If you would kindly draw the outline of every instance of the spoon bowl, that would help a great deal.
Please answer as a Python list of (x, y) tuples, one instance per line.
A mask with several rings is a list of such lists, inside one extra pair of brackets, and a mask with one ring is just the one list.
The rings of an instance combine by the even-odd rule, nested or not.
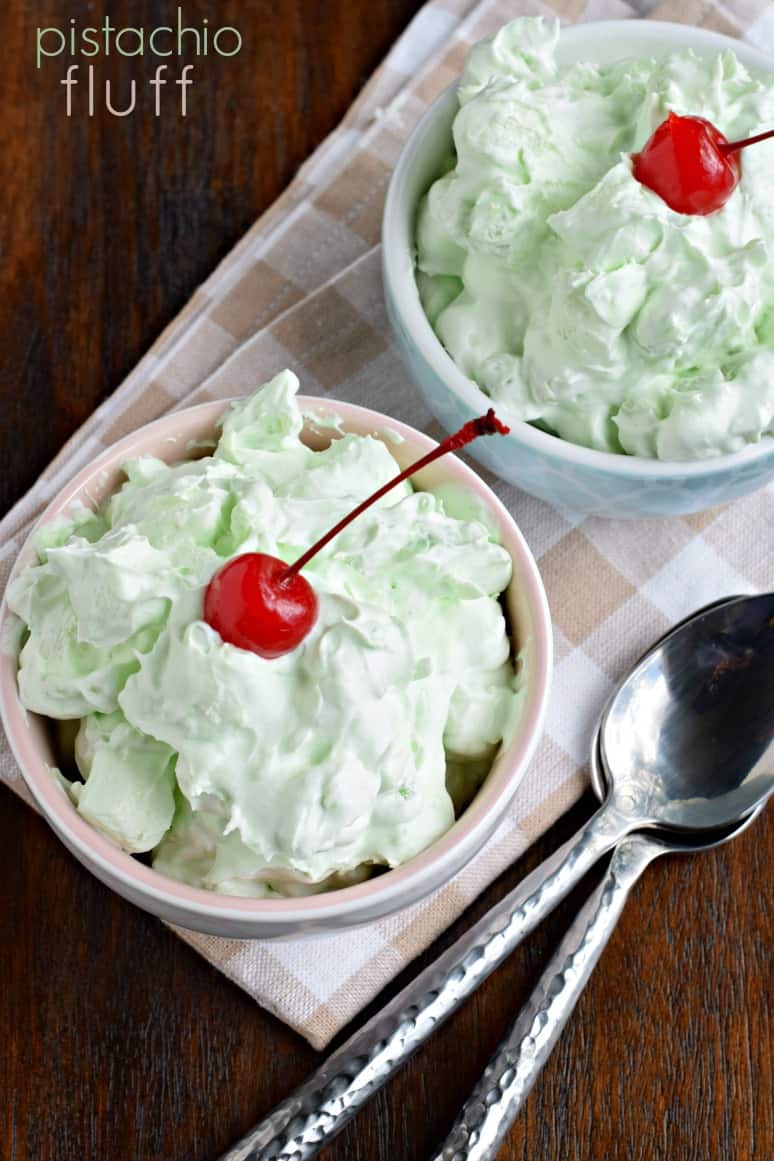
[[(729, 825), (705, 830), (681, 830), (665, 826), (646, 827), (627, 838), (623, 842), (638, 842), (643, 854), (647, 849), (649, 862), (662, 854), (690, 854), (712, 849), (723, 845), (744, 832), (759, 816), (766, 807), (765, 798), (739, 820)], [(598, 744), (592, 750), (589, 769), (591, 782), (596, 794), (603, 800), (607, 792), (607, 780)]]
[[(609, 785), (599, 753), (599, 742), (602, 723), (621, 688), (620, 684), (611, 696), (598, 722), (592, 738), (589, 772), (592, 787), (600, 801), (605, 801), (609, 791)], [(661, 647), (666, 640), (697, 616), (724, 605), (745, 598), (738, 596), (728, 596), (711, 602), (688, 615), (673, 625), (659, 638), (652, 642), (634, 664), (624, 680), (627, 681), (632, 672), (648, 658), (653, 651)]]
[(598, 727), (599, 770), (592, 776), (596, 790), (618, 812), (637, 824), (631, 828), (659, 827), (691, 832), (732, 828), (768, 798), (774, 788), (774, 592), (762, 595), (729, 598), (706, 607), (684, 620), (648, 650), (610, 700)]

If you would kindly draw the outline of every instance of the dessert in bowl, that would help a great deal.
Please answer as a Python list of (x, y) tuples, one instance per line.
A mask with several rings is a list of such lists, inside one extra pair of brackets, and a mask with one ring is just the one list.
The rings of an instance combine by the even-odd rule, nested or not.
[(774, 192), (768, 176), (774, 163), (774, 140), (745, 148), (738, 178), (708, 209), (677, 209), (646, 183), (636, 157), (659, 157), (650, 138), (672, 113), (680, 126), (704, 116), (734, 140), (774, 126), (774, 73), (768, 60), (751, 48), (700, 30), (641, 21), (585, 25), (561, 31), (539, 20), (517, 20), (473, 50), (460, 82), (437, 100), (413, 132), (393, 176), (385, 206), (383, 264), (388, 309), (403, 356), (434, 412), (449, 427), (492, 398), (512, 431), (507, 439), (473, 448), (471, 453), (509, 481), (554, 502), (604, 515), (670, 514), (697, 510), (751, 491), (774, 476), (774, 255)]
[(14, 568), (3, 608), (4, 641), (15, 625), (18, 648), (1, 656), (0, 693), (5, 728), (30, 790), (60, 837), (104, 881), (145, 908), (182, 925), (233, 937), (263, 937), (352, 925), (406, 906), (460, 870), (503, 817), (539, 735), (547, 695), (551, 645), (546, 599), (533, 560), (511, 518), (476, 476), (453, 456), (435, 462), (363, 514), (304, 568), (319, 605), (305, 640), (276, 657), (231, 644), (205, 618), (206, 596), (235, 561), (266, 552), (293, 562), (347, 510), (435, 445), (424, 436), (375, 412), (329, 401), (296, 398), (296, 378), (286, 372), (234, 407), (210, 403), (161, 419), (118, 444), (72, 482), (48, 508)]

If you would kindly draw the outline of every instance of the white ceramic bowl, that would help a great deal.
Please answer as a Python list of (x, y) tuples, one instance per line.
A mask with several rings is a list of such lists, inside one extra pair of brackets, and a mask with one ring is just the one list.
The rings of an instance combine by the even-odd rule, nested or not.
[[(127, 854), (85, 822), (52, 775), (50, 767), (56, 760), (46, 720), (25, 710), (18, 697), (16, 655), (0, 654), (0, 709), (5, 730), (25, 780), (43, 814), (69, 850), (100, 879), (125, 898), (168, 921), (211, 934), (236, 938), (287, 937), (309, 931), (334, 930), (373, 920), (411, 904), (455, 875), (476, 853), (501, 820), (525, 772), (540, 735), (548, 697), (552, 655), (552, 637), (546, 596), (534, 559), (509, 513), (474, 472), (454, 456), (446, 456), (418, 475), (417, 484), (428, 489), (450, 482), (473, 491), (494, 521), (513, 562), (513, 580), (505, 596), (514, 639), (523, 656), (526, 697), (515, 737), (499, 754), (479, 794), (447, 834), (411, 861), (358, 885), (306, 898), (259, 900), (242, 899), (196, 889), (166, 877)], [(170, 462), (187, 458), (189, 441), (212, 438), (225, 404), (215, 401), (161, 418), (120, 441), (75, 477), (46, 509), (37, 526), (50, 522), (77, 500), (94, 508), (121, 482), (121, 464), (136, 456), (150, 453)], [(402, 468), (436, 446), (426, 435), (376, 412), (345, 403), (301, 397), (301, 406), (320, 415), (339, 415), (345, 430), (361, 434), (395, 431), (404, 441), (385, 443)], [(12, 578), (36, 560), (33, 531), (15, 563)], [(325, 447), (332, 437), (307, 426), (304, 439), (312, 447)], [(0, 614), (0, 635), (10, 615), (4, 600)]]
[[(506, 439), (480, 441), (469, 450), (485, 466), (513, 484), (552, 503), (605, 516), (674, 515), (702, 510), (747, 494), (774, 478), (774, 438), (739, 451), (703, 461), (671, 462), (602, 452), (569, 443), (524, 422), (515, 424)], [(492, 403), (479, 387), (462, 373), (437, 338), (421, 307), (414, 274), (415, 225), (418, 202), (441, 171), (451, 148), (451, 127), (457, 108), (455, 85), (450, 88), (429, 108), (404, 147), (389, 186), (383, 221), (383, 273), (387, 308), (403, 359), (432, 411), (449, 432)], [(688, 26), (640, 20), (588, 23), (562, 29), (556, 59), (565, 64), (584, 59), (605, 63), (631, 56), (663, 57), (688, 48), (705, 57), (732, 49), (750, 71), (773, 72), (774, 61), (750, 46), (722, 35)]]

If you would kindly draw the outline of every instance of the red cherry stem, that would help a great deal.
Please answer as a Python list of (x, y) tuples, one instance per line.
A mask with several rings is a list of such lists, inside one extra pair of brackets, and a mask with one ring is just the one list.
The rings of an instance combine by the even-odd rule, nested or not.
[(447, 453), (459, 450), (480, 436), (498, 434), (506, 434), (511, 430), (496, 417), (494, 410), (490, 408), (485, 415), (469, 421), (457, 432), (446, 438), (435, 448), (381, 487), (334, 526), (284, 571), (280, 578), (280, 583), (284, 583), (295, 574), (301, 571), (312, 558), (348, 525), (389, 491)]
[(774, 129), (773, 129), (748, 138), (732, 142), (723, 143), (719, 144), (720, 151), (724, 153), (730, 153), (735, 152), (749, 146), (774, 137)]

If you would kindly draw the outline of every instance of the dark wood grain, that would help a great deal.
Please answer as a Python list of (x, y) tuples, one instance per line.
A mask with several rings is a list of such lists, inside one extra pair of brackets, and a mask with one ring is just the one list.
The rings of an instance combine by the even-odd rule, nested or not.
[[(184, 4), (187, 20), (238, 24), (246, 36), (243, 55), (199, 70), (189, 117), (64, 118), (60, 67), (34, 68), (35, 25), (93, 20), (104, 10), (84, 0), (61, 5), (6, 0), (1, 12), (3, 118), (0, 124), (2, 330), (0, 419), (2, 509), (18, 497), (70, 433), (120, 380), (170, 318), (337, 120), (417, 6), (416, 0), (288, 0)], [(301, 1039), (258, 1008), (158, 923), (115, 897), (72, 861), (41, 820), (0, 789), (0, 1158), (12, 1161), (210, 1161), (304, 1076), (319, 1058)], [(502, 1153), (503, 1161), (736, 1161), (774, 1157), (774, 1072), (771, 1019), (773, 822), (771, 816), (723, 851), (654, 866), (640, 886), (571, 1024)], [(440, 1140), (583, 895), (568, 901), (326, 1152), (327, 1161), (423, 1161)], [(472, 908), (481, 912), (570, 833), (589, 809), (588, 801), (574, 810)], [(110, 0), (114, 24), (164, 24), (173, 5)], [(137, 67), (114, 59), (116, 92)]]

